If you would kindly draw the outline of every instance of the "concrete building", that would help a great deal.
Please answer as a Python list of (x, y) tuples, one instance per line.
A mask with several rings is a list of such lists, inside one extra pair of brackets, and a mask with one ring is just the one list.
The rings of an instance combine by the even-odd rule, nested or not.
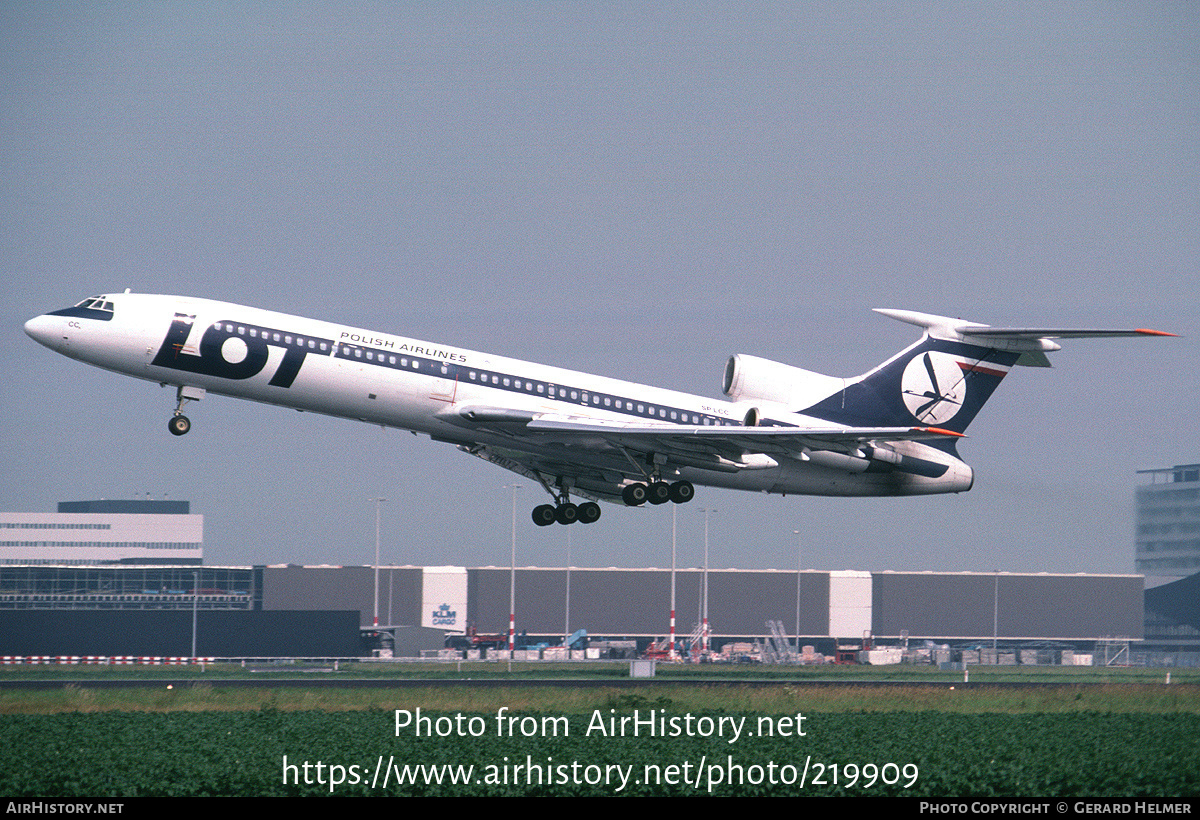
[(1200, 464), (1189, 464), (1166, 468), (1138, 471), (1143, 480), (1136, 490), (1136, 538), (1135, 571), (1146, 576), (1148, 588), (1200, 572)]
[(100, 500), (96, 501), (60, 502), (56, 513), (0, 512), (0, 565), (89, 565), (118, 564), (195, 565), (203, 563), (203, 516), (191, 514), (188, 501), (122, 500)]

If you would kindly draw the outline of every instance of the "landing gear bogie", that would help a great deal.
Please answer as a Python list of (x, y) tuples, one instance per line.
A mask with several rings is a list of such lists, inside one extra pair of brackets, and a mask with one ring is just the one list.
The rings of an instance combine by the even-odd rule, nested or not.
[(601, 507), (592, 501), (577, 505), (567, 502), (556, 505), (547, 504), (536, 506), (532, 512), (532, 520), (538, 526), (548, 526), (555, 523), (567, 525), (577, 522), (588, 524), (593, 523), (601, 517)]
[(670, 501), (676, 503), (686, 503), (694, 498), (695, 492), (694, 484), (687, 481), (679, 481), (672, 483), (655, 481), (648, 484), (636, 483), (626, 486), (622, 491), (622, 499), (627, 506), (639, 506), (647, 502), (657, 505)]
[(189, 432), (191, 427), (191, 422), (185, 415), (175, 415), (168, 421), (168, 428), (171, 433), (176, 436), (182, 436)]

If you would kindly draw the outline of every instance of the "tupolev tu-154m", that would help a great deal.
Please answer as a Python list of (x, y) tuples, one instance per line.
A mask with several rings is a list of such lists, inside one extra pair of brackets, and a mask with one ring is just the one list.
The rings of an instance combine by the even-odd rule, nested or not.
[(167, 426), (180, 437), (192, 427), (182, 408), (210, 392), (422, 433), (539, 483), (555, 501), (532, 510), (535, 524), (594, 522), (602, 515), (597, 499), (633, 505), (689, 502), (699, 485), (776, 493), (836, 496), (893, 496), (964, 492), (972, 488), (973, 470), (957, 456), (958, 439), (1006, 374), (1016, 365), (1050, 366), (1045, 353), (1060, 349), (1057, 338), (1175, 335), (1159, 331), (996, 327), (913, 311), (876, 309), (878, 313), (923, 328), (920, 340), (860, 377), (836, 378), (742, 353), (730, 357), (723, 376), (727, 402), (388, 334), (205, 299), (126, 292), (96, 296), (27, 321), (24, 331), (46, 347), (89, 364), (176, 388), (176, 406)]

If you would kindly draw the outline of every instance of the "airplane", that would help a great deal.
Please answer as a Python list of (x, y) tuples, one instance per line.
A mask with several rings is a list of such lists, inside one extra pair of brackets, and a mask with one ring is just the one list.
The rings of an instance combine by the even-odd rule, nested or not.
[(200, 298), (126, 292), (98, 295), (27, 321), (25, 333), (51, 350), (95, 366), (176, 388), (176, 405), (167, 427), (178, 437), (192, 428), (183, 407), (213, 393), (418, 432), (539, 483), (554, 500), (531, 511), (536, 525), (593, 523), (602, 515), (598, 500), (633, 506), (691, 501), (697, 485), (774, 493), (834, 496), (899, 496), (965, 492), (973, 486), (974, 472), (958, 455), (957, 445), (970, 422), (1013, 366), (1050, 366), (1046, 353), (1061, 349), (1056, 338), (1176, 335), (1148, 329), (1118, 330), (997, 327), (909, 310), (875, 309), (877, 313), (922, 328), (921, 339), (860, 377), (837, 378), (745, 354), (732, 355), (724, 370), (723, 391), (729, 402), (374, 331)]

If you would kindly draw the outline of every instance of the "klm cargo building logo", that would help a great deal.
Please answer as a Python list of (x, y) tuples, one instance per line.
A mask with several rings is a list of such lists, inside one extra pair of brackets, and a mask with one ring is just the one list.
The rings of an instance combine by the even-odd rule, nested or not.
[(457, 626), (457, 615), (456, 611), (451, 610), (448, 604), (443, 603), (439, 608), (432, 613), (432, 625)]

